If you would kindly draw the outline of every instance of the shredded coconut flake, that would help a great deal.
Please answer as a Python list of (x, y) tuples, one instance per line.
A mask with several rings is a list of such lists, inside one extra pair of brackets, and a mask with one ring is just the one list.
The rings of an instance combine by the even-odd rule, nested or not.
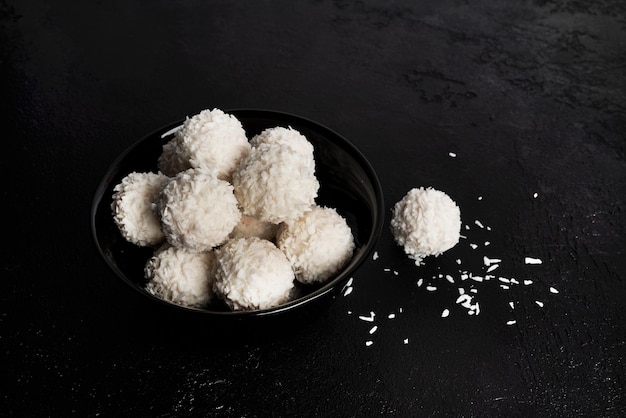
[(525, 264), (542, 264), (542, 260), (538, 258), (526, 257), (525, 258)]

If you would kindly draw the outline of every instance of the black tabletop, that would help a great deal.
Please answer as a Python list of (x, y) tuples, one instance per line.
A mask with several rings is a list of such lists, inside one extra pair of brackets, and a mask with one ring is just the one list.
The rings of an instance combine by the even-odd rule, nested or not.
[[(271, 416), (466, 416), (617, 417), (626, 414), (625, 214), (626, 178), (626, 3), (620, 0), (468, 1), (116, 1), (9, 1), (0, 2), (0, 112), (3, 121), (2, 196), (5, 216), (0, 297), (1, 408), (3, 416), (178, 416), (254, 417)], [(133, 143), (158, 128), (208, 108), (278, 110), (311, 119), (343, 135), (365, 155), (378, 174), (385, 196), (385, 227), (374, 252), (328, 309), (305, 321), (248, 341), (214, 331), (207, 322), (183, 326), (157, 313), (114, 275), (95, 248), (89, 214), (96, 189), (114, 159)], [(446, 192), (461, 208), (463, 238), (453, 249), (417, 267), (394, 242), (388, 226), (393, 205), (413, 187), (431, 187)]]

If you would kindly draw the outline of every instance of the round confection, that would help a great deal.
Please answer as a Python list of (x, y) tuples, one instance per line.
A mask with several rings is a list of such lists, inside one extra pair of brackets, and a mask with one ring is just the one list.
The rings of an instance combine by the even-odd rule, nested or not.
[(171, 177), (192, 167), (188, 158), (182, 155), (178, 148), (178, 140), (174, 138), (163, 145), (161, 154), (158, 159), (157, 164), (158, 169), (163, 173)]
[(226, 241), (233, 228), (239, 223), (241, 216), (236, 199), (233, 193), (233, 187), (228, 182), (218, 179), (213, 172), (201, 169), (190, 169), (180, 173), (170, 181), (162, 190), (158, 204), (163, 231), (169, 243), (175, 246), (181, 247), (194, 251), (205, 251), (210, 250)]
[(181, 306), (197, 308), (205, 307), (212, 299), (214, 295), (212, 287), (214, 281), (216, 264), (214, 252), (192, 252), (185, 249), (172, 246), (164, 243), (147, 262), (144, 269), (145, 276), (149, 281), (146, 286), (146, 290), (153, 295), (165, 300)]
[(430, 188), (412, 188), (394, 207), (391, 223), (391, 230), (398, 245), (403, 246), (405, 253), (419, 265), (422, 263), (423, 258), (431, 255), (437, 256), (455, 246), (459, 242), (461, 225), (460, 210), (456, 204), (446, 193)]
[(295, 219), (314, 205), (319, 187), (319, 183), (310, 167), (310, 163), (308, 158), (289, 148), (274, 144), (260, 144), (251, 150), (247, 157), (243, 159), (238, 170), (234, 172), (232, 180), (236, 196), (245, 215), (252, 216), (260, 220), (278, 224), (284, 221)]
[(316, 206), (293, 222), (281, 225), (276, 239), (277, 245), (286, 255), (294, 269), (297, 281), (307, 284), (325, 281), (340, 270), (351, 259), (355, 246), (352, 232), (346, 221), (335, 209)]
[(244, 311), (272, 308), (288, 301), (291, 297), (294, 286), (294, 273), (286, 257), (274, 244), (269, 241), (254, 237), (249, 238), (240, 238), (231, 240), (215, 251), (217, 258), (217, 266), (215, 276), (214, 290), (217, 295), (222, 298), (231, 309)]
[(229, 236), (231, 238), (237, 238), (256, 237), (272, 241), (275, 238), (279, 225), (264, 221), (259, 220), (251, 216), (243, 215), (239, 223), (235, 227)]
[(114, 220), (123, 237), (131, 243), (141, 246), (149, 246), (161, 243), (164, 239), (164, 235), (161, 229), (159, 216), (156, 210), (155, 202), (157, 201), (159, 193), (165, 184), (169, 181), (168, 177), (160, 173), (142, 172), (132, 172), (123, 178), (114, 188), (111, 207)]
[(254, 148), (262, 144), (272, 144), (287, 147), (306, 158), (310, 165), (311, 170), (314, 171), (314, 150), (313, 145), (309, 142), (305, 136), (298, 131), (290, 127), (275, 127), (266, 129), (259, 134), (254, 136), (250, 141), (250, 143)]
[(249, 152), (250, 146), (244, 129), (241, 123), (235, 116), (225, 113), (219, 109), (207, 109), (185, 120), (181, 128), (176, 131), (173, 139), (164, 146), (163, 152), (159, 160), (161, 171), (167, 172), (192, 168), (207, 168), (216, 171), (219, 178), (229, 180), (241, 159)]

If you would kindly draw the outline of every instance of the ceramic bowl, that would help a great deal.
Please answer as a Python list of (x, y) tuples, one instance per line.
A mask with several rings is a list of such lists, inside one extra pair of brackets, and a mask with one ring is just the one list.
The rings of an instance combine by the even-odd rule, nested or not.
[(208, 318), (225, 323), (248, 321), (264, 321), (271, 318), (303, 315), (332, 301), (340, 294), (347, 282), (372, 253), (382, 229), (384, 220), (383, 193), (376, 173), (362, 153), (349, 141), (334, 131), (315, 122), (295, 115), (269, 110), (242, 109), (224, 111), (239, 118), (249, 139), (267, 128), (279, 126), (291, 127), (299, 131), (313, 144), (316, 167), (316, 175), (321, 185), (316, 202), (321, 205), (335, 208), (347, 221), (354, 235), (356, 247), (351, 260), (335, 275), (323, 284), (312, 286), (298, 285), (298, 295), (294, 300), (274, 308), (254, 311), (232, 311), (219, 301), (203, 309), (182, 307), (160, 299), (145, 291), (144, 265), (153, 252), (154, 248), (138, 247), (128, 242), (122, 237), (113, 220), (111, 209), (113, 189), (131, 171), (148, 172), (157, 172), (157, 161), (163, 145), (172, 138), (174, 129), (184, 121), (177, 121), (159, 129), (133, 144), (117, 158), (106, 172), (95, 194), (92, 207), (92, 232), (98, 250), (115, 275), (139, 296), (167, 310)]

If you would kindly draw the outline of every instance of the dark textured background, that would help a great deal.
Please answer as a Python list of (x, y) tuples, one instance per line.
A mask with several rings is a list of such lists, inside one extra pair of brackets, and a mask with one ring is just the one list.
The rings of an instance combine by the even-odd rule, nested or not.
[[(3, 122), (2, 183), (0, 190), (5, 216), (0, 294), (1, 412), (2, 416), (207, 416), (230, 417), (285, 416), (476, 416), (617, 417), (626, 415), (625, 233), (626, 159), (626, 3), (620, 0), (462, 1), (79, 1), (0, 1), (0, 114)], [(369, 261), (354, 275), (353, 292), (311, 322), (264, 341), (231, 344), (201, 324), (190, 330), (163, 321), (117, 281), (94, 247), (88, 220), (93, 194), (107, 167), (127, 146), (160, 126), (212, 107), (277, 109), (313, 119), (344, 135), (367, 155), (381, 179), (388, 211), (411, 187), (430, 186), (446, 191), (461, 207), (466, 239), (449, 252), (417, 269), (393, 243), (387, 226), (377, 245), (378, 259)], [(484, 275), (483, 256), (502, 259), (497, 275), (534, 282), (503, 290), (497, 280), (475, 284), (481, 313), (472, 317), (456, 303), (457, 287), (436, 275), (458, 275), (459, 267)], [(524, 265), (525, 256), (542, 258), (542, 265)], [(357, 318), (375, 312), (374, 324)], [(426, 291), (425, 284), (436, 284), (437, 292)], [(492, 228), (479, 229), (475, 220)]]

